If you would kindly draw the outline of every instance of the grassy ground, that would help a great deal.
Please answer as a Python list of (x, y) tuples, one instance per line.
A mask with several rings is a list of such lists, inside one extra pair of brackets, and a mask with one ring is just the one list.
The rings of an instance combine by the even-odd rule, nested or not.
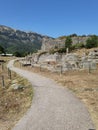
[[(94, 122), (96, 126), (96, 130), (98, 130), (98, 69), (94, 71), (94, 70), (89, 73), (87, 72), (89, 71), (70, 71), (65, 73), (61, 75), (57, 73), (52, 73), (46, 70), (40, 71), (40, 68), (33, 67), (35, 68), (28, 66), (30, 67), (21, 67), (22, 69), (26, 69), (33, 72), (38, 73), (44, 76), (54, 79), (57, 83), (61, 84), (65, 87), (69, 88), (70, 90), (74, 92), (75, 95), (79, 98), (80, 98), (80, 100), (84, 102), (89, 111), (91, 115), (92, 119)], [(17, 66), (20, 67), (19, 63), (17, 63)]]
[[(2, 70), (2, 66), (0, 64), (0, 130), (11, 130), (11, 129), (24, 114), (31, 105), (33, 94), (33, 92), (31, 84), (25, 79), (16, 74), (17, 73), (12, 72), (11, 75), (11, 80), (10, 77), (8, 75), (8, 71), (4, 65), (4, 70)], [(2, 84), (1, 75), (5, 76), (4, 77), (5, 86), (3, 88)], [(17, 87), (15, 90), (14, 86), (20, 86), (17, 90)], [(8, 58), (7, 59), (8, 61)]]

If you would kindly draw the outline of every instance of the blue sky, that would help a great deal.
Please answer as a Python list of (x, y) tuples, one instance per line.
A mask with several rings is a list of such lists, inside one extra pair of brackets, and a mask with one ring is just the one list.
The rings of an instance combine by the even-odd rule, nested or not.
[(88, 35), (90, 34), (94, 34), (98, 35), (98, 0), (0, 0), (0, 25), (4, 25), (9, 26), (13, 28), (18, 29), (25, 31), (29, 31), (36, 32), (41, 34), (46, 35), (53, 37), (58, 37), (63, 35), (67, 35), (75, 33), (79, 35), (83, 35), (84, 34)]

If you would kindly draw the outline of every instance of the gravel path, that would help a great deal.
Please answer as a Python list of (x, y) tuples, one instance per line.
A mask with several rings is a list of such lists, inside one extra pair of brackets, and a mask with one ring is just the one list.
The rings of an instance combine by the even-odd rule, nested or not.
[(83, 103), (79, 100), (67, 89), (58, 85), (52, 80), (48, 78), (41, 76), (37, 74), (33, 73), (23, 70), (13, 67), (13, 62), (15, 61), (10, 61), (8, 65), (8, 67), (16, 72), (22, 76), (23, 76), (29, 80), (32, 84), (33, 87), (34, 85), (34, 96), (31, 107), (24, 116), (16, 125), (13, 129), (14, 130), (87, 130), (94, 129), (94, 127), (89, 114)]

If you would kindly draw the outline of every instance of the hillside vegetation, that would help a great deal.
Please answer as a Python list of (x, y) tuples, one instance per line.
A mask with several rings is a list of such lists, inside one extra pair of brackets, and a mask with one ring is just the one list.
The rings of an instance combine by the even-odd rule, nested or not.
[(19, 30), (15, 30), (9, 27), (4, 26), (0, 26), (0, 47), (1, 45), (4, 49), (6, 53), (11, 53), (13, 54), (18, 52), (19, 54), (20, 52), (20, 55), (24, 56), (29, 53), (34, 52), (39, 49), (41, 48), (42, 40), (44, 36), (41, 35), (36, 33), (30, 32), (26, 33), (28, 32), (24, 32)]

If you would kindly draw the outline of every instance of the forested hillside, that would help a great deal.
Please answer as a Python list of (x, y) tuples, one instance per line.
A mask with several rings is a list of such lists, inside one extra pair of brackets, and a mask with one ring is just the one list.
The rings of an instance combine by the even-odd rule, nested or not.
[(0, 26), (0, 47), (1, 45), (4, 49), (6, 53), (13, 53), (13, 54), (18, 52), (19, 53), (22, 55), (25, 55), (31, 52), (35, 52), (37, 50), (41, 48), (43, 37), (47, 37), (45, 36), (43, 36), (39, 34), (31, 32), (24, 32), (19, 30), (15, 30), (9, 27), (4, 26)]

